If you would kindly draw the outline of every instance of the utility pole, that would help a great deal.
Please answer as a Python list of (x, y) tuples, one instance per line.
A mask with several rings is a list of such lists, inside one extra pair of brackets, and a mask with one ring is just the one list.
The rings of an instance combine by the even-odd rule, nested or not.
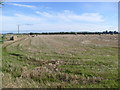
[(20, 31), (20, 26), (25, 25), (34, 25), (32, 24), (18, 24), (18, 35)]
[(18, 25), (18, 35), (19, 33), (19, 23)]

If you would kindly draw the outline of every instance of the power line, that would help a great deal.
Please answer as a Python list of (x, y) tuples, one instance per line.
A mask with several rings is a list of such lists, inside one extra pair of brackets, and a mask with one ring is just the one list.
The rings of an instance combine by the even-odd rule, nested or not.
[(32, 24), (18, 24), (18, 35), (20, 31), (20, 26), (25, 25), (34, 25)]

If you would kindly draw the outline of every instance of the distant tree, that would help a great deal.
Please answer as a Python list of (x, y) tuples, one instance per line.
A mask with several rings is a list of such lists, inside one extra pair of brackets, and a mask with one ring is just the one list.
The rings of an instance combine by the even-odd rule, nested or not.
[(113, 31), (109, 31), (109, 34), (113, 34)]
[(118, 34), (118, 32), (116, 31), (114, 31), (114, 34)]
[(30, 32), (30, 35), (33, 35), (35, 33)]
[(108, 31), (106, 29), (105, 33), (108, 34)]

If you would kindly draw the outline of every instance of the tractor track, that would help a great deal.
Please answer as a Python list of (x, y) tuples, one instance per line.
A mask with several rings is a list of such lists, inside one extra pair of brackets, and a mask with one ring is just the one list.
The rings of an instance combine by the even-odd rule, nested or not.
[(28, 38), (24, 37), (23, 38), (13, 41), (6, 42), (4, 43), (6, 44), (2, 45), (2, 49), (6, 52), (8, 53), (7, 47), (12, 45), (18, 42), (23, 41), (27, 39)]

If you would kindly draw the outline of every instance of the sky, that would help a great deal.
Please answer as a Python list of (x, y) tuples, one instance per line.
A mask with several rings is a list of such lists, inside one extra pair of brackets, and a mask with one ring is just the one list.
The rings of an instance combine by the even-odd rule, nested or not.
[(2, 17), (2, 32), (8, 32), (10, 33), (17, 32), (18, 26), (19, 23), (21, 33), (28, 32), (75, 32), (88, 31), (92, 32), (97, 31), (106, 31), (104, 30), (113, 31), (118, 31), (118, 3), (116, 2), (5, 2), (3, 7), (2, 8)]

